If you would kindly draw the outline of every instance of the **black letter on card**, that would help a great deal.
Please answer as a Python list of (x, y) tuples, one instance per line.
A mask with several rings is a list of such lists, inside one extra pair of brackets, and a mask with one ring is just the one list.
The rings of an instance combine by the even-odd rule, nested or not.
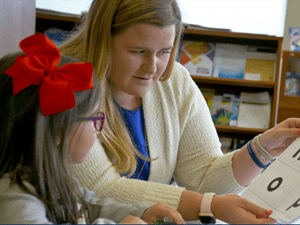
[[(268, 185), (267, 189), (270, 193), (271, 192), (275, 190), (280, 186), (283, 181), (283, 178), (279, 177), (275, 179)], [(275, 187), (272, 187), (272, 185), (274, 182), (278, 182)]]
[[(293, 159), (294, 158), (300, 153), (300, 149), (293, 155)], [(299, 162), (300, 158), (300, 155), (299, 158), (297, 159)]]
[(286, 211), (290, 209), (292, 207), (296, 208), (296, 207), (300, 206), (300, 197), (297, 201), (288, 208), (287, 207)]

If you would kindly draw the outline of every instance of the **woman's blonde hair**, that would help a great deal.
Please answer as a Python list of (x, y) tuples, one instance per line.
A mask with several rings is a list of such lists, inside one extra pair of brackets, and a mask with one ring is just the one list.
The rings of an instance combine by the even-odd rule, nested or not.
[(154, 25), (163, 28), (174, 24), (176, 28), (176, 35), (174, 43), (174, 47), (171, 52), (170, 58), (166, 70), (159, 81), (164, 81), (168, 79), (173, 69), (174, 62), (176, 58), (181, 35), (182, 24), (180, 11), (178, 6), (176, 0), (94, 0), (91, 5), (89, 12), (83, 24), (73, 33), (69, 39), (60, 46), (62, 53), (73, 57), (79, 60), (92, 63), (96, 74), (102, 86), (102, 93), (101, 110), (105, 112), (106, 118), (106, 122), (102, 131), (98, 136), (108, 156), (115, 166), (118, 172), (122, 174), (130, 172), (128, 176), (134, 173), (136, 166), (136, 155), (140, 156), (134, 145), (129, 132), (125, 125), (121, 116), (113, 101), (112, 92), (111, 93), (112, 83), (110, 77), (110, 73), (112, 61), (111, 48), (112, 50), (113, 37), (120, 34), (133, 25), (140, 23), (145, 23)]

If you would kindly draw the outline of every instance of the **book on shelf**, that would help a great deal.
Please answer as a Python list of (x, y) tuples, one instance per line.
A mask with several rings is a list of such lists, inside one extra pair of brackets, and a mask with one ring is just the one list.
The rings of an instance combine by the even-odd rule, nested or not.
[(225, 154), (232, 151), (232, 144), (233, 138), (229, 137), (220, 136), (219, 139), (219, 140), (221, 144), (221, 149), (223, 153), (224, 154)]
[(59, 45), (66, 39), (70, 32), (69, 30), (65, 30), (60, 28), (50, 28), (48, 29), (44, 32), (47, 37), (51, 40), (52, 40), (54, 44), (58, 46)]
[(223, 96), (230, 98), (230, 111), (231, 111), (229, 123), (230, 126), (237, 126), (238, 115), (239, 109), (240, 100), (239, 98), (239, 94), (232, 94), (224, 93)]
[(231, 113), (231, 98), (223, 95), (214, 95), (213, 100), (211, 111), (212, 121), (213, 119), (214, 124), (221, 125), (229, 125)]
[(248, 80), (267, 81), (273, 81), (274, 77), (275, 67), (275, 60), (255, 59), (246, 59), (245, 74), (245, 79)]
[(236, 94), (223, 93), (222, 95), (217, 95), (213, 96), (211, 111), (212, 118), (215, 124), (222, 125), (237, 126), (238, 113), (239, 109), (239, 96), (240, 95)]
[(214, 93), (215, 93), (215, 89), (209, 88), (200, 88), (201, 91), (203, 96), (205, 99), (208, 106), (210, 113), (211, 111), (213, 101)]
[(217, 43), (216, 46), (214, 61), (213, 73), (213, 77), (229, 78), (234, 79), (243, 79), (244, 77), (244, 73), (246, 62), (247, 50), (247, 46), (245, 45), (229, 44)]
[(254, 128), (267, 129), (270, 127), (271, 107), (271, 100), (268, 92), (266, 91), (264, 92), (253, 93), (247, 92), (241, 92), (240, 95), (240, 101), (238, 117), (237, 126), (239, 127)]
[(232, 145), (230, 147), (231, 151), (236, 151), (234, 150), (240, 149), (246, 144), (248, 144), (246, 143), (252, 139), (246, 138), (233, 138), (232, 141)]
[(269, 81), (274, 81), (274, 77), (276, 68), (276, 57), (277, 59), (276, 49), (272, 48), (264, 47), (260, 47), (248, 46), (247, 51), (246, 61), (245, 68), (244, 79), (248, 80)]
[(221, 144), (221, 149), (224, 154), (234, 151), (238, 149), (240, 149), (251, 140), (248, 138), (236, 138), (220, 136), (219, 139), (219, 140)]
[(286, 76), (285, 85), (284, 95), (289, 96), (300, 96), (300, 75), (299, 73), (291, 72), (286, 72)]
[(183, 40), (181, 44), (180, 59), (180, 63), (188, 70), (190, 74), (194, 75), (205, 76), (210, 76), (212, 75), (213, 63), (215, 48), (215, 44), (206, 42), (195, 41)]
[(240, 149), (250, 141), (252, 139), (246, 138), (236, 138), (236, 142), (234, 148), (234, 150)]

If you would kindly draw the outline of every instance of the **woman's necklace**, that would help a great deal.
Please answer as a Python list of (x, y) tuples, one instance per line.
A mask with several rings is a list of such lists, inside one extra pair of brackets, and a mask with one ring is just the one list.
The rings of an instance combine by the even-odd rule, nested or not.
[[(144, 133), (145, 141), (146, 155), (147, 158), (150, 158), (148, 148), (148, 141), (146, 132), (146, 128), (144, 126)], [(138, 175), (137, 179), (139, 179), (140, 176), (142, 171), (143, 171), (144, 166), (145, 168), (146, 161), (144, 158), (144, 162)]]

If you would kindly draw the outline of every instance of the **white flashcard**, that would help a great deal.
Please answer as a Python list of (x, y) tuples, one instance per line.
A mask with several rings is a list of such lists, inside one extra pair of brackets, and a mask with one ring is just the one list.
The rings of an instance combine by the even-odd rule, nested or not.
[(271, 217), (283, 223), (290, 223), (295, 220), (300, 218), (300, 138), (298, 138), (286, 149), (282, 155), (275, 160), (272, 164), (259, 175), (256, 179), (241, 195), (241, 196), (258, 205), (264, 208), (273, 210)]

